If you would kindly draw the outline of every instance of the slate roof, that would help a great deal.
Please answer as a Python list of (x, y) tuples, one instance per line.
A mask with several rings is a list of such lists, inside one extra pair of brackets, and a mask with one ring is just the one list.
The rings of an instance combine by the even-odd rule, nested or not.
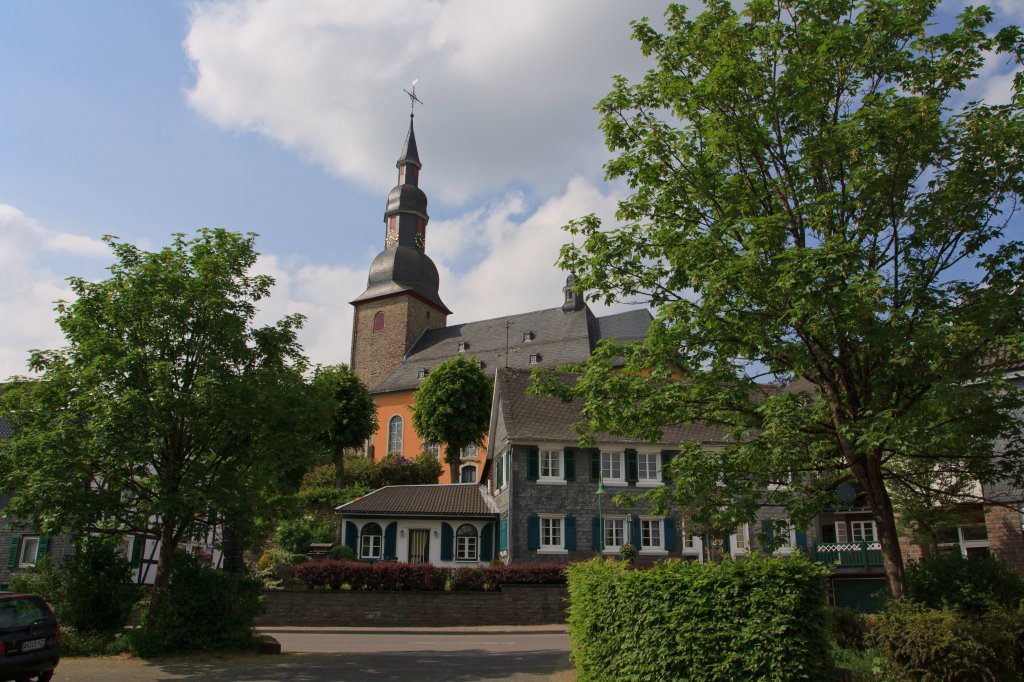
[[(413, 346), (400, 365), (372, 390), (375, 394), (414, 389), (420, 382), (420, 369), (431, 370), (443, 361), (460, 354), (459, 342), (467, 344), (463, 354), (483, 362), (485, 374), (493, 377), (499, 368), (551, 368), (584, 361), (591, 353), (600, 339), (613, 338), (621, 342), (643, 340), (653, 318), (647, 309), (634, 310), (598, 318), (585, 306), (580, 310), (566, 312), (560, 307), (427, 330)], [(533, 354), (540, 356), (536, 364), (530, 364)], [(527, 332), (533, 332), (532, 340), (523, 340)]]
[[(510, 440), (520, 442), (525, 441), (576, 442), (579, 436), (572, 425), (580, 421), (582, 401), (578, 400), (566, 404), (558, 398), (534, 396), (527, 393), (530, 382), (530, 371), (514, 369), (503, 369), (498, 372), (496, 393), (499, 403), (499, 414), (504, 423), (506, 437)], [(660, 444), (673, 445), (694, 440), (706, 443), (725, 443), (727, 439), (724, 429), (699, 423), (687, 425), (673, 425), (664, 427)], [(603, 443), (630, 444), (645, 444), (643, 440), (629, 436), (606, 434), (595, 434), (596, 440)], [(570, 381), (572, 376), (565, 374), (565, 380)]]
[(387, 486), (336, 508), (337, 513), (346, 516), (372, 516), (447, 517), (457, 516), (474, 517), (488, 517), (496, 515), (497, 511), (478, 483), (443, 485), (434, 484)]

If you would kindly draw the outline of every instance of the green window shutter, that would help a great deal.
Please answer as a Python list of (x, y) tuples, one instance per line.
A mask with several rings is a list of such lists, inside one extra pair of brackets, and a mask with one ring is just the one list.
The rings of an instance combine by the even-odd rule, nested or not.
[(480, 535), (480, 548), (479, 557), (480, 561), (487, 562), (491, 561), (493, 557), (494, 535), (494, 524), (489, 522), (484, 525)]
[(503, 485), (503, 457), (498, 456), (495, 466), (495, 477), (496, 487), (499, 488)]
[(564, 520), (565, 532), (565, 549), (570, 550), (576, 550), (576, 520), (575, 516), (566, 516)]
[(499, 521), (498, 546), (498, 551), (507, 551), (508, 517), (501, 517)]
[(774, 523), (770, 520), (762, 520), (762, 534), (766, 542), (772, 540), (774, 532)]
[(442, 561), (452, 561), (454, 553), (454, 534), (452, 526), (446, 522), (442, 522), (441, 527), (441, 542), (440, 555)]
[(538, 550), (540, 547), (540, 527), (539, 518), (536, 514), (528, 516), (527, 520), (528, 540), (528, 549), (533, 550)]
[(730, 540), (731, 536), (727, 534), (724, 536), (723, 543), (723, 554), (727, 556), (731, 553), (731, 549)]
[(629, 532), (630, 544), (631, 544), (638, 549), (641, 547), (641, 536), (640, 519), (635, 515), (629, 515), (627, 522), (629, 526)]
[(672, 460), (677, 451), (673, 450), (661, 450), (661, 478), (664, 483), (671, 483), (671, 477), (666, 470), (668, 465)]
[(637, 451), (634, 449), (625, 449), (626, 467), (626, 479), (627, 483), (636, 483), (638, 480), (638, 464)]
[(11, 537), (9, 548), (9, 553), (7, 565), (8, 568), (14, 568), (17, 566), (18, 554), (20, 543), (20, 535), (15, 535)]
[(805, 551), (808, 549), (807, 536), (805, 532), (801, 530), (796, 530), (795, 534), (796, 536), (796, 544), (798, 548)]
[(535, 481), (539, 479), (539, 448), (535, 446), (531, 446), (528, 450), (527, 457), (527, 479), (531, 481)]
[(596, 551), (601, 551), (602, 520), (601, 517), (596, 516), (592, 518), (592, 549)]
[(145, 543), (145, 539), (141, 536), (135, 534), (133, 538), (131, 555), (130, 560), (130, 565), (137, 568), (142, 565), (143, 552)]
[(592, 448), (588, 450), (590, 457), (590, 479), (596, 482), (601, 480), (601, 458), (599, 450)]
[(670, 517), (666, 517), (663, 522), (664, 540), (665, 549), (670, 552), (676, 551), (676, 527), (674, 519)]
[(38, 549), (37, 556), (41, 557), (47, 555), (49, 551), (49, 546), (50, 538), (47, 536), (41, 536), (39, 540), (39, 544)]
[(576, 469), (575, 458), (576, 448), (565, 448), (563, 452), (563, 458), (564, 480), (569, 481), (576, 481)]
[(345, 521), (345, 538), (344, 543), (353, 551), (354, 555), (358, 557), (358, 535), (359, 535), (357, 526), (352, 521)]
[(385, 560), (397, 559), (397, 522), (391, 522), (386, 527), (384, 531), (383, 548), (383, 553), (382, 558)]
[(441, 561), (452, 561), (455, 557), (455, 531), (449, 523), (441, 522)]

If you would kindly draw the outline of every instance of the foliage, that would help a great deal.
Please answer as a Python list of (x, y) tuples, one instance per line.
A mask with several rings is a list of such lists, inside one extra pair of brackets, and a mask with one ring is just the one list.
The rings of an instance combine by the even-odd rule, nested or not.
[(132, 653), (132, 647), (128, 631), (86, 633), (80, 632), (70, 627), (60, 626), (60, 637), (61, 655), (67, 657), (115, 656)]
[(492, 392), (491, 383), (476, 361), (459, 355), (436, 366), (419, 385), (415, 393), (413, 409), (413, 427), (424, 442), (445, 443), (445, 461), (449, 466), (452, 482), (458, 480), (456, 469), (460, 461), (461, 453), (468, 445), (481, 445), (489, 425)]
[(926, 558), (909, 564), (907, 570), (908, 598), (933, 609), (950, 608), (966, 613), (981, 613), (995, 607), (1017, 608), (1024, 596), (1024, 582), (1007, 564), (993, 557), (973, 556), (964, 558), (959, 552)]
[(376, 417), (376, 406), (370, 394), (369, 390), (347, 365), (342, 364), (323, 367), (318, 366), (312, 380), (313, 387), (328, 397), (334, 409), (333, 417), (330, 427), (323, 436), (332, 451), (335, 471), (334, 486), (340, 489), (344, 487), (344, 454), (346, 449), (360, 447), (378, 428)]
[(851, 609), (838, 607), (829, 607), (827, 610), (828, 620), (830, 627), (832, 641), (840, 648), (847, 649), (863, 650), (867, 647), (868, 619), (861, 613)]
[(871, 637), (884, 663), (886, 673), (894, 679), (918, 682), (953, 682), (983, 680), (998, 681), (1016, 679), (1021, 671), (1022, 637), (1024, 633), (1024, 621), (1019, 613), (1004, 609), (995, 609), (978, 617), (966, 618), (951, 610), (937, 610), (909, 600), (900, 599), (887, 601)]
[(353, 486), (360, 486), (371, 491), (387, 485), (410, 485), (436, 483), (441, 472), (441, 467), (436, 457), (423, 452), (414, 459), (409, 459), (397, 453), (390, 453), (376, 462), (364, 457), (346, 457), (346, 476)]
[(356, 560), (355, 551), (349, 546), (344, 544), (340, 544), (333, 547), (330, 552), (331, 559), (342, 561), (352, 561)]
[(159, 589), (165, 593), (162, 599), (154, 599), (144, 618), (144, 627), (134, 630), (131, 637), (134, 650), (144, 658), (207, 651), (236, 650), (248, 649), (254, 647), (253, 622), (262, 608), (261, 588), (259, 582), (247, 576), (215, 570), (179, 551), (174, 557), (175, 564), (171, 583)]
[(32, 351), (30, 368), (42, 373), (38, 380), (17, 380), (0, 399), (0, 410), (13, 428), (13, 438), (0, 443), (2, 489), (15, 492), (7, 512), (30, 518), (47, 533), (63, 530), (84, 534), (94, 525), (116, 533), (151, 533), (161, 541), (155, 585), (165, 588), (170, 577), (172, 554), (181, 541), (205, 536), (212, 522), (230, 518), (233, 537), (251, 535), (254, 527), (291, 502), (301, 476), (321, 447), (315, 437), (326, 430), (330, 407), (302, 378), (306, 363), (295, 336), (302, 317), (291, 315), (270, 326), (255, 327), (256, 304), (269, 294), (273, 279), (249, 274), (255, 262), (254, 237), (209, 228), (190, 238), (178, 233), (170, 246), (151, 253), (106, 237), (116, 259), (105, 281), (69, 280), (76, 300), (58, 303), (58, 323), (69, 345), (61, 349)]
[(354, 590), (392, 590), (399, 591), (420, 590), (435, 591), (439, 590), (466, 591), (497, 590), (503, 584), (564, 584), (566, 580), (564, 566), (552, 564), (534, 564), (471, 566), (453, 568), (437, 567), (430, 564), (409, 564), (390, 562), (371, 563), (329, 560), (303, 563), (295, 568), (295, 577), (311, 589), (322, 588), (337, 590), (345, 586)]
[[(298, 499), (306, 505), (322, 504), (335, 507), (371, 492), (373, 488), (358, 482), (352, 484), (340, 489), (335, 486), (336, 465), (332, 464), (314, 466), (304, 475), (299, 488)], [(353, 480), (353, 472), (346, 470), (345, 475), (347, 479)], [(364, 462), (369, 460), (360, 456), (357, 461)], [(346, 462), (351, 462), (354, 458), (346, 457)]]
[(278, 547), (272, 547), (261, 555), (257, 563), (256, 576), (265, 589), (278, 589), (294, 578), (294, 568), (296, 564), (308, 561), (308, 556), (304, 554), (295, 554), (285, 549)]
[(577, 674), (580, 681), (698, 679), (707, 681), (758, 680), (823, 680), (832, 674), (824, 609), (827, 570), (804, 559), (769, 559), (750, 557), (718, 564), (701, 564), (694, 562), (665, 562), (642, 571), (630, 570), (624, 562), (596, 559), (569, 567), (569, 625)]
[(635, 561), (638, 555), (638, 550), (635, 545), (629, 543), (625, 543), (621, 546), (619, 554), (622, 560), (631, 563)]
[[(927, 495), (929, 502), (971, 499), (975, 481), (1024, 480), (1019, 391), (995, 375), (980, 390), (977, 375), (997, 358), (1024, 354), (1024, 243), (1007, 239), (1003, 227), (1024, 196), (1024, 78), (1018, 73), (1009, 104), (964, 103), (961, 91), (976, 79), (989, 53), (1024, 64), (1024, 40), (1016, 27), (993, 31), (988, 8), (967, 8), (946, 34), (932, 16), (937, 3), (851, 0), (750, 0), (738, 14), (729, 0), (707, 0), (707, 10), (692, 20), (683, 4), (668, 7), (663, 33), (645, 20), (634, 24), (633, 36), (653, 63), (640, 82), (617, 78), (612, 91), (599, 105), (606, 142), (616, 156), (606, 167), (608, 178), (624, 180), (633, 193), (618, 205), (619, 226), (607, 228), (593, 215), (569, 223), (575, 244), (563, 247), (560, 262), (590, 299), (648, 302), (657, 316), (643, 344), (599, 346), (570, 387), (549, 375), (538, 384), (541, 391), (584, 401), (581, 439), (606, 431), (658, 442), (663, 425), (702, 422), (723, 429), (731, 444), (710, 453), (685, 443), (670, 466), (677, 500), (693, 525), (720, 534), (753, 517), (762, 503), (783, 506), (798, 528), (835, 501), (836, 486), (856, 480), (877, 522), (891, 594), (902, 595), (905, 583), (893, 508)], [(1006, 438), (1005, 457), (992, 457), (995, 439)], [(758, 383), (764, 377), (791, 385), (785, 391)]]
[(321, 519), (311, 514), (307, 514), (298, 518), (281, 521), (274, 535), (275, 545), (293, 554), (307, 554), (311, 543), (324, 543), (333, 541), (336, 530), (336, 521)]
[(58, 620), (62, 625), (73, 629), (83, 637), (93, 637), (109, 641), (126, 626), (141, 595), (138, 587), (133, 584), (131, 567), (117, 538), (92, 536), (84, 539), (78, 552), (65, 557), (59, 565), (54, 566), (47, 557), (30, 570), (13, 574), (10, 586), (15, 591), (33, 592), (42, 595), (53, 607)]

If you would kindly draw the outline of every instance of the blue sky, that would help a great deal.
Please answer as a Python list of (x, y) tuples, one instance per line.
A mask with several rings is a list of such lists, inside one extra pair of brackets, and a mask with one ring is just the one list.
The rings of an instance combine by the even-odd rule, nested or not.
[[(261, 271), (275, 275), (279, 284), (261, 314), (267, 321), (297, 311), (309, 318), (301, 340), (315, 363), (348, 361), (352, 301), (364, 288), (368, 264), (383, 245), (383, 210), (408, 122), (408, 102), (401, 90), (418, 77), (417, 137), (424, 166), (421, 183), (430, 200), (427, 250), (441, 271), (441, 297), (455, 312), (452, 323), (559, 305), (564, 275), (553, 268), (566, 220), (592, 211), (610, 217), (622, 189), (603, 183), (601, 164), (607, 157), (592, 107), (608, 91), (612, 74), (638, 76), (646, 64), (629, 37), (629, 19), (661, 15), (665, 3), (648, 0), (445, 0), (281, 0), (187, 3), (169, 0), (0, 0), (0, 283), (7, 295), (0, 305), (0, 378), (24, 372), (28, 349), (63, 345), (53, 319), (53, 300), (67, 296), (65, 276), (102, 277), (111, 257), (99, 238), (108, 233), (147, 248), (160, 248), (172, 233), (206, 226), (258, 232)], [(1008, 85), (1008, 70), (993, 62), (974, 92), (998, 98)], [(1024, 22), (1022, 0), (996, 0), (1002, 22)]]

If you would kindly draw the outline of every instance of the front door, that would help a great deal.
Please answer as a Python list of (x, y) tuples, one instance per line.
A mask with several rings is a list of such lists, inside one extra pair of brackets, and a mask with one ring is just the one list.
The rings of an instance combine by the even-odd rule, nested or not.
[(430, 558), (429, 549), (429, 530), (423, 529), (411, 529), (409, 537), (409, 563), (428, 563)]

